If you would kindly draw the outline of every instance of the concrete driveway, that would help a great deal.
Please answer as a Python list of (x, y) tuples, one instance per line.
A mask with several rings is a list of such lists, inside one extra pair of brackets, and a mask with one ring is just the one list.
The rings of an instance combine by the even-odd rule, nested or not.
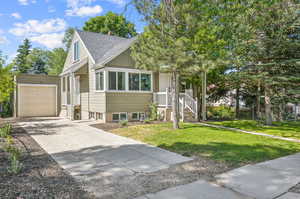
[(91, 185), (87, 187), (97, 195), (97, 186), (93, 187), (93, 182), (106, 177), (115, 178), (113, 177), (127, 176), (139, 172), (144, 173), (153, 172), (170, 167), (172, 165), (192, 160), (177, 154), (130, 139), (112, 134), (89, 126), (87, 122), (72, 122), (68, 120), (59, 118), (35, 118), (33, 119), (28, 119), (19, 123), (35, 140), (42, 148), (46, 151), (68, 172), (75, 177)]

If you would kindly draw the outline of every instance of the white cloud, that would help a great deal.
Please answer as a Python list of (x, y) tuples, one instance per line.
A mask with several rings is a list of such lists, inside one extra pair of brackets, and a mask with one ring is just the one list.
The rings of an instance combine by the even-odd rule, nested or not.
[(106, 0), (106, 1), (120, 5), (123, 5), (127, 2), (124, 0)]
[(5, 44), (9, 43), (8, 39), (4, 36), (0, 35), (0, 46), (1, 44)]
[(17, 19), (21, 19), (22, 17), (19, 13), (15, 12), (16, 13), (12, 13), (11, 16)]
[(98, 14), (102, 12), (103, 10), (101, 6), (97, 5), (95, 6), (84, 6), (79, 8), (66, 10), (66, 15), (69, 16), (81, 16), (79, 17), (93, 16)]
[(59, 32), (65, 30), (67, 26), (67, 24), (63, 19), (57, 18), (55, 19), (48, 19), (40, 21), (38, 20), (28, 20), (27, 22), (23, 23), (15, 23), (13, 28), (8, 31), (16, 36), (35, 36), (38, 34), (50, 33)]
[(51, 13), (57, 12), (56, 11), (56, 10), (53, 6), (49, 6), (48, 8), (48, 12)]
[(62, 47), (63, 45), (62, 41), (64, 36), (64, 35), (63, 31), (62, 33), (56, 33), (46, 34), (42, 34), (38, 36), (30, 37), (30, 39), (31, 41), (36, 42), (47, 47), (51, 49), (59, 47)]
[(65, 12), (67, 16), (81, 16), (79, 17), (93, 16), (97, 14), (100, 14), (103, 10), (101, 6), (99, 5), (92, 6), (91, 4), (97, 0), (67, 0), (67, 8), (68, 8)]
[(29, 5), (29, 3), (36, 3), (36, 0), (18, 0), (19, 4), (23, 5), (26, 6), (24, 5)]

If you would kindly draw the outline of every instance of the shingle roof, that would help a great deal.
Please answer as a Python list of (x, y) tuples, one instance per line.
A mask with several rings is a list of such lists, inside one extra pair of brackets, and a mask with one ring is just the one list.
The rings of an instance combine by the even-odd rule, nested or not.
[(107, 63), (106, 61), (118, 55), (130, 47), (130, 45), (134, 42), (135, 38), (133, 38), (129, 39), (115, 36), (100, 34), (100, 33), (89, 32), (78, 30), (76, 30), (81, 39), (91, 55), (97, 64), (100, 64)]

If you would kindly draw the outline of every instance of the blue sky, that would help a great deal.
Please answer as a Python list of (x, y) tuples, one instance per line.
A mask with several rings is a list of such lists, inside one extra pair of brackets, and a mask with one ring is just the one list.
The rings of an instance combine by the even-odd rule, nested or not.
[(141, 20), (141, 18), (133, 6), (129, 6), (125, 13), (124, 11), (125, 6), (130, 0), (9, 0), (5, 0), (0, 7), (0, 50), (7, 56), (9, 61), (16, 55), (16, 50), (25, 38), (29, 38), (31, 40), (33, 47), (38, 47), (48, 49), (50, 49), (62, 46), (61, 41), (65, 29), (69, 27), (76, 27), (80, 29), (87, 20), (91, 17), (99, 15), (103, 15), (109, 11), (112, 11), (118, 13), (124, 13), (124, 15), (127, 19), (135, 24), (138, 32), (142, 32), (144, 23)]

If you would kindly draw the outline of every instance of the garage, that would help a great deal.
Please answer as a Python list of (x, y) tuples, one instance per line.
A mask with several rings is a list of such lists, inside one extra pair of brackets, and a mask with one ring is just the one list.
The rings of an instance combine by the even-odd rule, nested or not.
[(60, 103), (59, 99), (60, 90), (59, 77), (55, 76), (41, 75), (35, 75), (24, 74), (16, 76), (15, 109), (15, 117), (53, 117), (59, 115), (59, 103)]
[(19, 108), (18, 106), (19, 113), (19, 117), (28, 117), (49, 116), (56, 116), (57, 114), (57, 86), (55, 85), (37, 85), (23, 84), (19, 84), (19, 89), (18, 87), (19, 95)]

